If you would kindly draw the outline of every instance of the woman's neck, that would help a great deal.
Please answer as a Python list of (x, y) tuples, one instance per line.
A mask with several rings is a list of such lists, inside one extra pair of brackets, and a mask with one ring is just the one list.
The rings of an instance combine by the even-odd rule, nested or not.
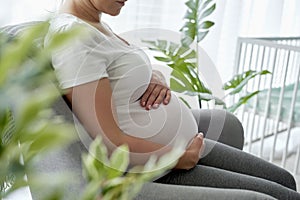
[(91, 23), (97, 23), (101, 22), (101, 12), (98, 11), (93, 5), (90, 1), (85, 1), (71, 0), (67, 0), (62, 6), (59, 11), (61, 13), (68, 13), (73, 15), (83, 20), (87, 21)]

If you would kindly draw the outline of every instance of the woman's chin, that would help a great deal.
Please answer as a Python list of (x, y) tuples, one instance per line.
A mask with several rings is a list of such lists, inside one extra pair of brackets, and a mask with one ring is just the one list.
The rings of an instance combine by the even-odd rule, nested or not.
[(118, 9), (118, 10), (107, 12), (106, 14), (113, 16), (116, 16), (120, 14), (121, 9)]

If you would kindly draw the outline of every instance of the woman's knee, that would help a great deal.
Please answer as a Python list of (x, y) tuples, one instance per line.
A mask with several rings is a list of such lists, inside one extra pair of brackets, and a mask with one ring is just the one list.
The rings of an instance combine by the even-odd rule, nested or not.
[(244, 131), (241, 123), (237, 117), (231, 113), (224, 110), (214, 109), (197, 109), (192, 111), (198, 124), (198, 131), (203, 132), (208, 139), (214, 140), (237, 148), (242, 150), (244, 143)]
[(226, 110), (226, 115), (223, 130), (221, 136), (224, 142), (230, 143), (231, 145), (240, 149), (243, 149), (244, 143), (244, 130), (242, 124), (238, 118), (233, 114), (227, 111)]

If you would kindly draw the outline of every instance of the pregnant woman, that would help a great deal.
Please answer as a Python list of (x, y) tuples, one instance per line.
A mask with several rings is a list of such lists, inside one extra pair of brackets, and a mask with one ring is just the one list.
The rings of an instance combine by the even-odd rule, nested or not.
[[(299, 193), (295, 192), (296, 186), (293, 177), (286, 171), (260, 159), (232, 147), (205, 139), (200, 132), (202, 127), (198, 127), (199, 119), (194, 117), (192, 112), (169, 90), (160, 72), (152, 70), (147, 55), (140, 49), (116, 35), (101, 19), (101, 14), (105, 13), (113, 16), (118, 15), (127, 0), (67, 0), (62, 6), (58, 14), (52, 19), (48, 36), (45, 41), (45, 46), (51, 38), (51, 33), (65, 32), (77, 26), (85, 31), (84, 37), (77, 38), (53, 54), (52, 60), (61, 88), (65, 89), (67, 99), (71, 104), (73, 111), (92, 138), (100, 134), (109, 150), (113, 150), (117, 145), (128, 144), (131, 154), (131, 164), (144, 164), (151, 154), (161, 155), (167, 152), (179, 141), (183, 142), (186, 149), (173, 170), (156, 181), (159, 183), (226, 188), (244, 189), (261, 192), (279, 199), (300, 199)], [(206, 156), (200, 159), (201, 154)]]

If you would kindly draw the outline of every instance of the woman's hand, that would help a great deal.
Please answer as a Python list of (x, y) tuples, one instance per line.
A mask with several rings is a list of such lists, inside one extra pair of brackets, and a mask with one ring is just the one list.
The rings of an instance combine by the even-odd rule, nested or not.
[(141, 106), (146, 108), (144, 109), (149, 110), (152, 108), (157, 109), (162, 102), (166, 105), (168, 104), (171, 98), (171, 92), (167, 84), (163, 75), (159, 71), (153, 70), (153, 71), (150, 83), (147, 89), (143, 95), (140, 101)]
[(198, 133), (193, 139), (190, 145), (183, 155), (182, 155), (178, 161), (177, 165), (173, 168), (176, 169), (184, 169), (188, 170), (193, 168), (198, 162), (200, 158), (200, 156), (203, 152), (204, 148), (205, 148), (203, 135), (202, 133)]

